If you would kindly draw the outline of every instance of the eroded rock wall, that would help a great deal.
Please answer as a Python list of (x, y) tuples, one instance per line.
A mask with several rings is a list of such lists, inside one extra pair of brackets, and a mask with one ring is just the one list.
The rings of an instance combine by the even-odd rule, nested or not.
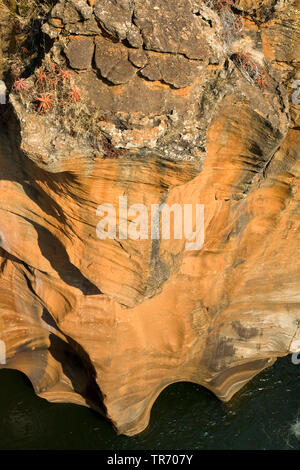
[[(299, 78), (299, 1), (243, 1), (229, 2), (182, 0), (60, 0), (52, 9), (42, 29), (52, 40), (41, 62), (11, 88), (11, 116), (2, 127), (0, 146), (0, 259), (0, 339), (6, 342), (8, 367), (26, 372), (38, 395), (52, 401), (64, 401), (88, 405), (108, 416), (120, 434), (134, 435), (146, 428), (154, 400), (167, 385), (179, 381), (193, 381), (211, 390), (221, 399), (227, 401), (250, 379), (281, 356), (300, 350), (299, 175), (299, 106), (291, 101), (293, 83)], [(142, 203), (150, 210), (151, 204), (205, 204), (205, 243), (200, 251), (186, 251), (185, 240), (97, 239), (97, 207), (105, 202), (118, 206), (119, 196), (128, 196), (128, 205)]]

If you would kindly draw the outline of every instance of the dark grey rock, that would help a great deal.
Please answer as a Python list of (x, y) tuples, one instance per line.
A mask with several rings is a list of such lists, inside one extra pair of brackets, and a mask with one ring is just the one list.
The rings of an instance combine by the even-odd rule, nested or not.
[(137, 70), (128, 59), (128, 48), (121, 43), (116, 43), (101, 37), (97, 37), (96, 42), (95, 63), (102, 76), (115, 84), (123, 84), (128, 82), (135, 74)]
[(113, 36), (119, 39), (126, 39), (127, 35), (130, 30), (132, 26), (132, 17), (133, 9), (129, 0), (97, 0), (94, 6), (94, 13), (96, 17), (99, 21), (105, 30)]
[(148, 64), (141, 70), (141, 74), (148, 79), (154, 81), (158, 80), (169, 84), (177, 88), (183, 88), (192, 84), (196, 76), (201, 73), (201, 63), (197, 61), (191, 61), (183, 56), (170, 54), (150, 53)]
[(70, 41), (68, 45), (65, 50), (66, 55), (72, 68), (81, 70), (83, 69), (87, 69), (91, 66), (94, 52), (94, 42), (93, 38), (89, 37), (82, 37), (73, 37)]

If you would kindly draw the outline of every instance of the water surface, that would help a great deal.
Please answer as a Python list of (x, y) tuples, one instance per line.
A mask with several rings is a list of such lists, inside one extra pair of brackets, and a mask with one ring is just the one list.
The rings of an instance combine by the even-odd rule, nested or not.
[[(232, 399), (230, 403), (225, 404), (216, 399), (213, 394), (202, 387), (191, 383), (180, 383), (174, 384), (165, 389), (152, 408), (150, 427), (140, 435), (133, 437), (117, 436), (110, 423), (94, 412), (84, 407), (66, 404), (52, 404), (35, 396), (29, 380), (22, 374), (16, 371), (6, 370), (0, 371), (0, 449), (53, 449), (153, 450), (216, 449), (300, 449), (300, 366), (292, 365), (291, 356), (279, 359), (274, 365), (257, 376)], [(299, 424), (295, 426), (299, 415)]]

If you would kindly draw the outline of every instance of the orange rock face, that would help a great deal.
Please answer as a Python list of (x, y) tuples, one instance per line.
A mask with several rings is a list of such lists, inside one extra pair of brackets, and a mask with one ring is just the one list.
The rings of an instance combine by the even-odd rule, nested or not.
[[(250, 379), (281, 356), (300, 350), (300, 256), (300, 162), (299, 105), (291, 100), (294, 82), (300, 79), (297, 37), (299, 33), (299, 1), (267, 2), (263, 9), (254, 1), (237, 1), (234, 11), (230, 6), (220, 10), (213, 1), (202, 2), (170, 0), (116, 1), (116, 9), (109, 0), (83, 1), (59, 1), (44, 29), (54, 42), (42, 65), (48, 81), (40, 86), (37, 70), (26, 80), (28, 91), (19, 93), (14, 86), (10, 93), (11, 113), (0, 134), (0, 340), (6, 344), (6, 367), (23, 371), (30, 379), (38, 395), (52, 402), (71, 402), (89, 406), (108, 416), (118, 432), (132, 436), (147, 427), (152, 406), (162, 389), (175, 382), (190, 381), (203, 385), (226, 402)], [(119, 197), (127, 197), (128, 205), (143, 204), (150, 214), (153, 204), (204, 204), (204, 245), (200, 250), (187, 251), (185, 238), (155, 239), (136, 240), (119, 236), (102, 240), (97, 237), (98, 207), (107, 203), (118, 209)], [(37, 112), (35, 92), (49, 93), (53, 100), (49, 110)], [(77, 101), (70, 92), (75, 85), (81, 92)], [(69, 70), (70, 78), (63, 79), (61, 70)], [(117, 223), (123, 222), (117, 210)], [(85, 55), (83, 43), (89, 44)]]

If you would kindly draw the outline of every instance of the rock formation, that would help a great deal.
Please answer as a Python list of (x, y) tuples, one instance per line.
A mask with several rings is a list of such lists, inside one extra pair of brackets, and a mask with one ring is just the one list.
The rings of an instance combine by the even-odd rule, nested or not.
[[(120, 434), (134, 435), (147, 427), (152, 406), (162, 389), (177, 381), (190, 381), (202, 385), (226, 402), (256, 374), (273, 364), (276, 358), (300, 350), (300, 208), (299, 105), (291, 100), (296, 80), (300, 80), (299, 0), (77, 0), (59, 0), (51, 9), (42, 26), (38, 55), (31, 61), (29, 48), (21, 45), (29, 55), (26, 68), (12, 64), (2, 68), (10, 90), (9, 107), (1, 108), (0, 157), (0, 339), (6, 344), (7, 364), (0, 367), (19, 369), (29, 377), (38, 395), (52, 402), (70, 402), (89, 406), (107, 416)], [(186, 251), (184, 239), (98, 239), (97, 234), (97, 207), (105, 202), (118, 207), (119, 196), (127, 197), (129, 205), (142, 203), (150, 210), (152, 204), (203, 204), (205, 212), (205, 244), (200, 251)], [(8, 22), (9, 1), (0, 6), (2, 57), (9, 57), (9, 40), (15, 33)]]

